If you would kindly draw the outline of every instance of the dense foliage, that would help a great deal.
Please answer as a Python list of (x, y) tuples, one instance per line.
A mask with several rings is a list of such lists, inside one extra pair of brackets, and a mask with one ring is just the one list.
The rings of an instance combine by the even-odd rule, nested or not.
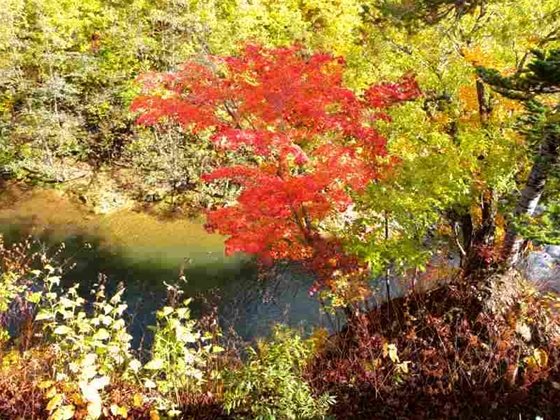
[[(168, 286), (169, 298), (156, 313), (152, 345), (145, 353), (133, 347), (124, 288), (113, 289), (99, 282), (88, 299), (79, 286), (64, 285), (64, 265), (45, 251), (35, 252), (31, 241), (9, 246), (0, 241), (0, 417), (15, 418), (260, 418), (265, 419), (362, 418), (474, 418), (485, 415), (512, 418), (557, 415), (560, 377), (558, 295), (540, 293), (514, 273), (529, 250), (560, 243), (560, 8), (557, 0), (280, 0), (125, 0), (3, 0), (0, 17), (0, 193), (3, 180), (65, 189), (94, 211), (106, 212), (120, 203), (165, 202), (206, 216), (208, 230), (224, 236), (226, 254), (241, 252), (257, 257), (262, 271), (281, 264), (305, 269), (316, 281), (308, 294), (319, 297), (323, 308), (342, 307), (349, 323), (332, 337), (318, 329), (309, 340), (279, 326), (269, 340), (247, 347), (226, 341), (216, 320), (196, 320), (177, 286)], [(378, 303), (380, 281), (386, 284), (385, 304)]]
[[(347, 272), (357, 264), (343, 254), (340, 241), (329, 228), (350, 208), (352, 201), (349, 190), (360, 192), (371, 182), (378, 179), (391, 168), (391, 159), (387, 159), (385, 140), (372, 125), (377, 120), (389, 118), (381, 110), (399, 102), (409, 100), (419, 95), (417, 84), (410, 77), (398, 84), (371, 85), (360, 98), (342, 84), (343, 62), (328, 55), (315, 54), (305, 58), (300, 48), (264, 49), (257, 47), (248, 47), (242, 56), (233, 58), (214, 58), (214, 64), (219, 70), (189, 62), (175, 74), (150, 75), (143, 81), (147, 96), (140, 96), (133, 104), (133, 109), (141, 111), (139, 123), (154, 124), (164, 119), (174, 119), (196, 135), (207, 134), (216, 147), (227, 150), (249, 149), (257, 164), (221, 168), (203, 176), (208, 181), (225, 178), (243, 186), (235, 205), (208, 212), (208, 227), (230, 237), (226, 242), (226, 253), (241, 251), (257, 255), (264, 261), (285, 259), (303, 262), (321, 276), (321, 280), (332, 285), (334, 271)], [(216, 75), (217, 71), (225, 72), (225, 76)]]

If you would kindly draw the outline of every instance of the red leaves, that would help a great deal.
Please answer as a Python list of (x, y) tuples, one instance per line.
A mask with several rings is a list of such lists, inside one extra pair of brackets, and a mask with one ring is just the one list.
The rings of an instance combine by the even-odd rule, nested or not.
[(213, 57), (209, 66), (188, 62), (176, 74), (150, 75), (143, 78), (145, 95), (134, 101), (133, 110), (141, 111), (139, 123), (154, 124), (163, 119), (173, 119), (194, 132), (212, 130), (210, 139), (219, 149), (236, 150), (248, 148), (263, 161), (260, 166), (221, 168), (204, 177), (208, 182), (225, 177), (242, 186), (243, 190), (235, 205), (209, 212), (207, 227), (229, 237), (226, 243), (226, 253), (241, 251), (257, 255), (268, 261), (286, 258), (305, 262), (327, 280), (333, 272), (354, 266), (355, 261), (345, 256), (340, 241), (335, 238), (326, 239), (320, 228), (321, 222), (331, 215), (346, 210), (351, 203), (350, 190), (361, 191), (388, 166), (380, 163), (377, 157), (386, 155), (385, 140), (371, 125), (372, 119), (389, 119), (374, 108), (385, 108), (395, 103), (414, 98), (419, 94), (417, 85), (411, 77), (405, 78), (402, 84), (383, 84), (367, 89), (363, 100), (343, 85), (344, 61), (325, 54), (306, 55), (300, 47), (269, 49), (249, 45), (240, 57)]
[(373, 86), (366, 90), (365, 96), (370, 105), (375, 108), (386, 108), (401, 102), (417, 98), (421, 93), (418, 85), (414, 78), (410, 75), (403, 78), (400, 83), (385, 83)]

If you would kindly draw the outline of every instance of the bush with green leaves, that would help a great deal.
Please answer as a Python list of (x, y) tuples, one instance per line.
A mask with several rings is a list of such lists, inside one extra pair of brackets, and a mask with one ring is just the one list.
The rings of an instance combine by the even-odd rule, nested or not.
[[(86, 309), (86, 300), (78, 295), (78, 284), (60, 292), (55, 291), (61, 279), (56, 268), (49, 265), (45, 267), (46, 271), (44, 279), (45, 289), (35, 320), (44, 322), (43, 329), (50, 344), (50, 349), (54, 352), (56, 362), (52, 370), (52, 383), (48, 381), (45, 386), (52, 388), (55, 382), (62, 382), (76, 385), (86, 403), (89, 418), (97, 419), (101, 416), (103, 408), (103, 390), (115, 379), (127, 377), (127, 372), (140, 363), (133, 358), (131, 351), (132, 336), (128, 333), (123, 315), (128, 306), (122, 302), (123, 289), (116, 292), (111, 298), (107, 300), (104, 284), (95, 285), (93, 292), (95, 296), (91, 312)], [(48, 408), (53, 418), (72, 418), (64, 416), (74, 412), (76, 408), (65, 393), (52, 391)]]
[[(192, 299), (185, 299), (180, 306), (166, 306), (157, 312), (157, 324), (152, 328), (155, 332), (152, 348), (152, 359), (143, 367), (147, 372), (143, 384), (148, 388), (155, 388), (166, 399), (159, 401), (160, 408), (166, 410), (172, 409), (181, 404), (181, 394), (200, 394), (203, 390), (203, 386), (207, 381), (208, 377), (214, 373), (211, 369), (211, 359), (217, 354), (223, 351), (223, 348), (212, 344), (213, 335), (209, 332), (203, 332), (197, 321), (191, 318), (191, 312), (189, 306)], [(168, 403), (173, 400), (173, 404)]]
[(94, 290), (95, 298), (93, 309), (89, 314), (85, 307), (86, 300), (78, 295), (78, 284), (61, 293), (54, 290), (60, 281), (60, 276), (48, 275), (45, 279), (46, 287), (41, 307), (35, 319), (39, 321), (45, 321), (43, 330), (50, 333), (56, 351), (58, 355), (59, 366), (55, 367), (55, 377), (59, 380), (74, 378), (81, 380), (90, 380), (98, 375), (109, 375), (126, 370), (127, 363), (133, 359), (130, 350), (132, 337), (127, 331), (125, 322), (122, 316), (127, 307), (122, 301), (123, 289), (115, 293), (110, 299), (106, 299), (104, 285), (96, 285)]
[(225, 392), (224, 397), (224, 406), (227, 412), (236, 414), (241, 418), (248, 418), (262, 420), (320, 419), (326, 418), (329, 408), (334, 402), (334, 398), (326, 394), (315, 396), (310, 386), (303, 378), (303, 371), (307, 361), (312, 354), (313, 348), (312, 342), (303, 340), (300, 336), (285, 327), (276, 327), (270, 341), (259, 342), (256, 349), (250, 347), (246, 349), (249, 353), (247, 362), (237, 370), (225, 370), (224, 377)]
[[(154, 332), (151, 359), (145, 366), (134, 357), (131, 347), (132, 336), (127, 332), (127, 325), (123, 317), (128, 305), (122, 302), (123, 288), (107, 299), (104, 284), (95, 285), (93, 291), (95, 298), (91, 310), (87, 310), (87, 301), (78, 295), (78, 284), (58, 292), (61, 277), (58, 269), (47, 265), (44, 274), (45, 289), (35, 320), (44, 322), (43, 330), (47, 335), (47, 343), (54, 352), (57, 359), (50, 379), (42, 384), (47, 388), (56, 389), (49, 394), (49, 410), (53, 418), (75, 412), (80, 406), (74, 406), (70, 397), (72, 392), (59, 392), (54, 385), (61, 382), (77, 389), (87, 404), (88, 418), (99, 418), (106, 409), (107, 399), (103, 389), (123, 381), (135, 384), (148, 401), (159, 411), (171, 417), (178, 415), (182, 395), (198, 395), (204, 391), (203, 387), (212, 371), (212, 358), (224, 349), (212, 343), (214, 334), (203, 332), (197, 321), (191, 318), (190, 299), (184, 300), (181, 305), (166, 306), (157, 312), (157, 326), (150, 327)], [(181, 294), (177, 287), (172, 286), (176, 295)], [(124, 409), (118, 406), (115, 410)]]

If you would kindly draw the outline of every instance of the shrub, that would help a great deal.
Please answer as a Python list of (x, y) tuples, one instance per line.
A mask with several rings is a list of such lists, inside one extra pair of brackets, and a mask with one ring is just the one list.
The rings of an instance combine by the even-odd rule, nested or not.
[(178, 307), (166, 306), (157, 312), (157, 324), (153, 329), (155, 333), (151, 359), (143, 368), (150, 372), (145, 378), (144, 383), (147, 388), (156, 388), (165, 399), (159, 401), (160, 408), (169, 411), (175, 412), (175, 408), (181, 404), (181, 394), (201, 394), (203, 390), (203, 385), (207, 380), (206, 376), (212, 375), (210, 360), (218, 353), (224, 350), (220, 347), (212, 344), (213, 335), (208, 332), (202, 332), (198, 322), (192, 319), (189, 307), (191, 299), (187, 299)]
[(227, 412), (234, 412), (243, 418), (250, 418), (262, 420), (289, 419), (316, 419), (325, 418), (330, 405), (334, 403), (334, 399), (327, 394), (323, 394), (317, 397), (313, 393), (309, 384), (304, 381), (302, 377), (303, 369), (312, 353), (313, 347), (310, 341), (303, 341), (299, 335), (295, 334), (287, 328), (277, 327), (274, 332), (272, 338), (269, 342), (259, 342), (256, 350), (251, 347), (247, 349), (249, 353), (248, 360), (239, 370), (226, 370), (224, 377), (224, 406)]
[[(76, 284), (68, 288), (61, 286), (63, 270), (56, 260), (57, 253), (51, 256), (45, 251), (33, 252), (31, 240), (7, 247), (0, 241), (0, 385), (0, 418), (27, 418), (30, 413), (41, 413), (42, 418), (57, 419), (86, 418), (90, 419), (147, 416), (153, 418), (177, 416), (187, 401), (201, 401), (212, 410), (217, 404), (206, 386), (218, 363), (213, 363), (224, 349), (213, 343), (219, 334), (218, 327), (207, 333), (201, 323), (191, 318), (189, 298), (176, 306), (181, 291), (175, 286), (168, 286), (173, 294), (169, 296), (169, 305), (157, 312), (157, 324), (151, 327), (154, 331), (151, 359), (144, 365), (135, 357), (126, 320), (127, 304), (123, 302), (124, 288), (108, 297), (102, 281), (92, 289), (93, 299), (83, 299)], [(23, 334), (34, 337), (33, 347), (16, 346)], [(7, 333), (8, 320), (12, 320), (20, 327), (12, 339)], [(10, 401), (19, 401), (19, 408), (11, 406)]]
[[(40, 309), (35, 319), (44, 322), (43, 331), (47, 334), (48, 342), (47, 348), (51, 349), (55, 356), (51, 377), (41, 383), (50, 400), (47, 409), (54, 418), (72, 418), (74, 412), (81, 406), (86, 407), (89, 418), (100, 418), (104, 408), (102, 392), (115, 380), (123, 377), (129, 365), (135, 362), (131, 353), (131, 344), (132, 337), (127, 331), (126, 324), (122, 316), (127, 307), (122, 301), (123, 289), (114, 294), (110, 299), (106, 299), (105, 288), (102, 284), (96, 285), (94, 290), (95, 298), (92, 311), (88, 312), (85, 307), (86, 301), (78, 295), (78, 285), (71, 286), (67, 291), (59, 292), (55, 290), (60, 281), (60, 276), (55, 275), (56, 268), (48, 265), (45, 280), (45, 292), (40, 304)], [(78, 402), (69, 396), (79, 394)], [(125, 410), (127, 409), (118, 407), (112, 411)], [(56, 387), (57, 383), (65, 385)]]
[(557, 310), (560, 298), (554, 295), (542, 296), (515, 275), (509, 274), (487, 281), (496, 288), (476, 288), (485, 292), (472, 293), (471, 285), (464, 282), (452, 282), (426, 293), (413, 293), (391, 301), (351, 320), (343, 332), (329, 339), (321, 352), (316, 354), (305, 373), (316, 392), (332, 392), (339, 401), (333, 411), (337, 419), (371, 418), (382, 419), (407, 418), (429, 419), (436, 418), (476, 419), (489, 418), (534, 418), (536, 414), (547, 417), (557, 412), (560, 393), (560, 318)]
[[(13, 314), (11, 314), (11, 309), (16, 309), (20, 319), (26, 308), (25, 301), (36, 301), (39, 297), (36, 293), (32, 293), (28, 287), (32, 280), (36, 279), (37, 275), (37, 271), (33, 270), (33, 265), (48, 265), (49, 259), (45, 253), (35, 252), (31, 252), (32, 242), (30, 239), (23, 242), (10, 245), (5, 245), (3, 238), (0, 234), (0, 349), (9, 339), (8, 327)], [(18, 307), (17, 303), (21, 303)]]

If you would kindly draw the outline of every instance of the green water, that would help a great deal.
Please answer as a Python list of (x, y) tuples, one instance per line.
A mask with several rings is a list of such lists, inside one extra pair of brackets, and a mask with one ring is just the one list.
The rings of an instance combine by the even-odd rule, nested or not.
[(16, 241), (30, 235), (49, 245), (54, 250), (62, 241), (67, 245), (61, 257), (70, 261), (76, 266), (65, 274), (67, 283), (80, 283), (82, 293), (86, 294), (102, 273), (110, 287), (122, 282), (127, 290), (125, 296), (134, 317), (134, 334), (139, 340), (143, 335), (147, 324), (153, 322), (154, 311), (164, 303), (166, 294), (166, 283), (175, 283), (183, 272), (189, 281), (183, 287), (185, 295), (202, 300), (209, 300), (219, 306), (220, 319), (225, 327), (233, 327), (243, 337), (247, 339), (266, 334), (271, 324), (279, 322), (308, 328), (328, 323), (320, 312), (318, 302), (306, 293), (312, 281), (310, 277), (295, 270), (276, 267), (263, 279), (257, 275), (257, 267), (252, 259), (242, 255), (226, 257), (224, 253), (224, 237), (209, 234), (203, 229), (204, 218), (194, 220), (184, 217), (163, 218), (149, 213), (126, 209), (103, 215), (93, 215), (63, 192), (36, 188), (26, 190), (14, 187), (0, 191), (0, 231), (8, 241)]

